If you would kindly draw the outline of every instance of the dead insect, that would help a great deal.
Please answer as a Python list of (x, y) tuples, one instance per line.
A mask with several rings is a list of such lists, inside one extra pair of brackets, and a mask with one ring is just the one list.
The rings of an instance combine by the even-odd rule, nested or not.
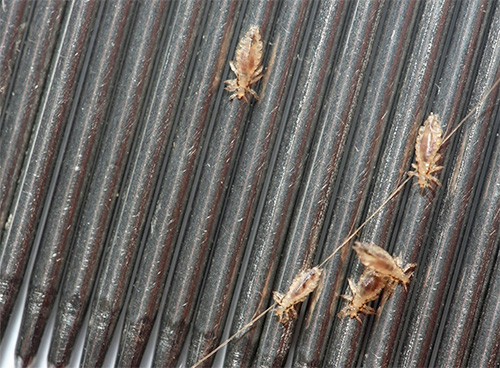
[(442, 134), (443, 134), (440, 121), (438, 116), (431, 113), (424, 123), (419, 129), (415, 147), (415, 157), (416, 163), (412, 163), (412, 167), (416, 170), (408, 172), (409, 176), (415, 176), (418, 180), (416, 184), (418, 184), (422, 190), (427, 187), (432, 189), (431, 182), (433, 182), (440, 186), (442, 186), (440, 182), (433, 174), (439, 171), (444, 167), (440, 166), (437, 166), (437, 162), (440, 160), (441, 156), (438, 152), (442, 144)]
[(282, 294), (277, 292), (273, 292), (273, 298), (278, 305), (275, 310), (275, 312), (282, 324), (287, 324), (289, 320), (297, 318), (297, 313), (295, 306), (299, 303), (305, 300), (308, 295), (315, 290), (319, 283), (322, 272), (321, 268), (315, 267), (314, 268), (303, 270), (295, 277), (286, 294)]
[(358, 315), (359, 313), (368, 314), (375, 314), (375, 310), (366, 304), (377, 299), (382, 291), (384, 290), (384, 294), (382, 302), (379, 309), (379, 314), (383, 306), (393, 293), (397, 283), (393, 281), (389, 278), (380, 274), (369, 268), (365, 268), (356, 285), (352, 279), (348, 279), (349, 286), (353, 294), (353, 296), (340, 295), (345, 299), (351, 302), (338, 313), (338, 318), (343, 318), (347, 316), (351, 318), (356, 318), (361, 324), (361, 320)]
[(401, 282), (406, 290), (406, 286), (409, 282), (416, 264), (409, 264), (404, 269), (401, 267), (399, 258), (394, 258), (386, 251), (382, 248), (374, 244), (359, 242), (355, 242), (353, 248), (356, 252), (362, 264), (366, 267), (359, 279), (356, 285), (352, 279), (348, 279), (349, 286), (354, 296), (348, 296), (342, 295), (342, 297), (350, 301), (349, 305), (343, 308), (338, 314), (339, 318), (343, 318), (347, 316), (351, 318), (355, 318), (361, 323), (358, 313), (369, 314), (375, 314), (375, 310), (366, 304), (377, 299), (382, 293), (382, 299), (378, 311), (379, 315), (386, 302), (393, 294), (399, 282)]
[(258, 81), (262, 78), (262, 74), (263, 66), (261, 65), (263, 53), (263, 44), (258, 27), (252, 26), (239, 43), (236, 52), (235, 62), (231, 61), (229, 63), (232, 70), (236, 74), (236, 79), (228, 80), (224, 81), (227, 85), (225, 89), (230, 92), (236, 92), (230, 96), (231, 100), (237, 97), (239, 99), (243, 98), (248, 103), (246, 94), (250, 92), (258, 101), (259, 99), (257, 94), (250, 86)]
[(362, 264), (366, 267), (371, 269), (380, 275), (388, 277), (397, 282), (401, 282), (406, 290), (406, 286), (409, 284), (411, 276), (413, 275), (413, 271), (417, 265), (412, 263), (403, 268), (402, 269), (400, 257), (393, 257), (386, 251), (382, 248), (374, 244), (362, 242), (355, 242), (353, 248), (356, 252)]

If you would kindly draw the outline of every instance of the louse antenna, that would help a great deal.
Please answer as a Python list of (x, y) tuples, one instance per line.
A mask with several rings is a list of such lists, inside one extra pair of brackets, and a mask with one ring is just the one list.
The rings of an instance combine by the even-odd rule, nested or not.
[[(324, 260), (319, 265), (315, 266), (321, 268), (327, 263), (345, 246), (365, 227), (367, 223), (375, 217), (399, 192), (411, 179), (411, 177), (407, 177), (369, 217), (354, 231)], [(190, 368), (195, 368), (201, 365), (206, 360), (211, 357), (233, 340), (242, 334), (246, 330), (263, 317), (269, 312), (275, 308), (276, 303), (273, 304), (245, 325), (211, 352), (204, 357)], [(498, 78), (492, 86), (481, 99), (457, 125), (443, 140), (442, 145), (454, 134), (488, 97), (500, 83), (500, 78)]]
[(469, 112), (457, 125), (450, 133), (446, 135), (441, 144), (442, 145), (448, 141), (455, 133), (465, 122), (478, 108), (488, 97), (493, 91), (500, 83), (500, 78), (498, 78), (492, 86), (480, 100)]

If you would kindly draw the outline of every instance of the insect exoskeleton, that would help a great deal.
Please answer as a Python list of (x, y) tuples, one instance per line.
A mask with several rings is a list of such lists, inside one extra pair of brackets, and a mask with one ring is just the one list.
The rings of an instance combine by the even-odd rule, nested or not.
[(417, 265), (413, 263), (409, 264), (402, 269), (401, 260), (397, 257), (393, 257), (384, 249), (374, 244), (363, 242), (355, 242), (353, 248), (356, 252), (362, 264), (366, 267), (374, 271), (383, 276), (389, 277), (397, 282), (401, 282), (406, 290), (406, 286), (409, 284), (411, 276), (413, 275), (413, 271)]
[(444, 167), (436, 165), (442, 156), (438, 152), (442, 143), (442, 136), (443, 132), (441, 126), (438, 115), (431, 113), (424, 123), (419, 129), (415, 146), (415, 157), (416, 163), (411, 163), (414, 170), (407, 173), (411, 176), (414, 176), (419, 180), (415, 183), (418, 184), (422, 190), (427, 187), (432, 188), (431, 182), (433, 182), (440, 186), (442, 186), (440, 182), (433, 174), (439, 171)]
[(375, 314), (375, 310), (366, 304), (378, 298), (381, 292), (386, 286), (390, 278), (381, 275), (374, 271), (366, 267), (359, 279), (357, 285), (352, 279), (348, 279), (349, 286), (354, 296), (340, 295), (345, 299), (351, 302), (338, 313), (338, 317), (341, 318), (348, 316), (352, 319), (356, 318), (361, 324), (361, 320), (358, 315), (359, 313), (368, 314)]
[(259, 28), (255, 26), (251, 26), (249, 30), (239, 42), (236, 51), (235, 61), (230, 61), (229, 63), (232, 70), (236, 74), (236, 79), (226, 80), (226, 89), (230, 92), (234, 92), (230, 97), (231, 100), (235, 98), (242, 99), (248, 103), (246, 95), (248, 93), (252, 94), (259, 101), (259, 96), (250, 86), (262, 78), (262, 74), (263, 66), (261, 65), (263, 53), (263, 44), (260, 33)]
[(273, 297), (277, 305), (275, 312), (281, 323), (286, 325), (290, 319), (294, 319), (297, 318), (297, 314), (296, 305), (306, 299), (306, 297), (316, 289), (319, 283), (323, 269), (315, 267), (299, 272), (292, 282), (285, 295), (278, 292), (273, 292)]

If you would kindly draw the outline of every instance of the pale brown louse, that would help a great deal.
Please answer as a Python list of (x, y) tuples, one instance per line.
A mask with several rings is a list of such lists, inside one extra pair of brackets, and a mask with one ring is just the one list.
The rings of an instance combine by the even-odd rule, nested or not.
[(231, 100), (235, 98), (242, 99), (248, 103), (246, 95), (248, 93), (252, 94), (259, 101), (259, 96), (250, 86), (258, 81), (262, 78), (263, 65), (261, 65), (263, 53), (263, 44), (259, 29), (257, 26), (251, 26), (248, 32), (240, 39), (236, 52), (235, 61), (228, 61), (232, 70), (236, 74), (236, 79), (226, 80), (225, 82), (227, 85), (225, 89), (230, 92), (234, 92), (230, 97)]
[[(368, 314), (376, 314), (376, 310), (366, 304), (377, 299), (382, 291), (385, 289), (384, 295), (389, 295), (383, 299), (387, 300), (393, 292), (397, 284), (391, 281), (391, 286), (387, 284), (390, 282), (389, 278), (382, 276), (376, 272), (366, 267), (359, 279), (357, 285), (352, 279), (348, 279), (349, 286), (353, 295), (352, 296), (344, 295), (340, 296), (351, 302), (338, 313), (339, 318), (343, 318), (347, 316), (357, 319), (360, 324), (361, 320), (358, 315), (359, 313)], [(381, 309), (386, 301), (383, 301), (380, 306)]]
[(440, 160), (441, 156), (438, 152), (443, 142), (442, 137), (443, 132), (441, 126), (438, 115), (431, 113), (424, 123), (419, 129), (415, 146), (415, 157), (416, 163), (411, 163), (414, 170), (408, 172), (408, 176), (414, 176), (419, 180), (414, 184), (420, 186), (421, 190), (423, 190), (427, 187), (433, 189), (431, 183), (432, 182), (436, 183), (438, 186), (442, 186), (440, 182), (433, 174), (441, 170), (444, 166), (437, 166), (438, 161)]
[(353, 248), (356, 252), (361, 262), (365, 267), (369, 268), (383, 276), (388, 277), (397, 282), (401, 282), (406, 291), (406, 289), (414, 270), (418, 266), (412, 262), (403, 268), (402, 267), (400, 258), (391, 256), (386, 250), (374, 244), (363, 242), (355, 242)]
[(297, 318), (297, 312), (295, 308), (297, 304), (305, 300), (307, 296), (317, 288), (322, 274), (322, 269), (314, 266), (313, 268), (304, 270), (298, 273), (286, 293), (282, 294), (278, 292), (273, 292), (273, 297), (277, 305), (275, 313), (278, 317), (280, 322), (285, 325), (292, 319)]
[(341, 296), (351, 302), (338, 313), (339, 318), (343, 318), (347, 316), (351, 318), (355, 318), (361, 323), (358, 314), (375, 314), (375, 310), (366, 304), (377, 299), (382, 292), (382, 299), (377, 313), (380, 313), (387, 300), (392, 296), (399, 282), (403, 284), (405, 291), (414, 270), (417, 265), (412, 263), (402, 268), (401, 263), (398, 257), (393, 257), (386, 251), (382, 248), (374, 244), (369, 243), (355, 242), (353, 248), (356, 252), (362, 264), (366, 267), (359, 279), (356, 285), (352, 279), (347, 279), (353, 296)]

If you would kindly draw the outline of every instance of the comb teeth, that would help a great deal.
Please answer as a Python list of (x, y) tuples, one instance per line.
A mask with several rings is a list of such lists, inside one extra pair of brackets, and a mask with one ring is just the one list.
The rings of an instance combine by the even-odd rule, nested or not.
[[(498, 366), (499, 297), (500, 129), (499, 119), (500, 51), (500, 3), (484, 1), (314, 1), (220, 0), (79, 2), (6, 0), (0, 3), (0, 304), (0, 366), (193, 366), (235, 333), (237, 337), (199, 366), (282, 366), (289, 358), (291, 366)], [(377, 245), (385, 250), (359, 257), (352, 252), (354, 241)], [(377, 272), (378, 281), (371, 284), (366, 272)], [(281, 303), (279, 319), (273, 312), (275, 301)], [(249, 322), (267, 309), (267, 313), (250, 327)], [(351, 234), (353, 238), (330, 257)], [(302, 272), (320, 270), (309, 277)]]

